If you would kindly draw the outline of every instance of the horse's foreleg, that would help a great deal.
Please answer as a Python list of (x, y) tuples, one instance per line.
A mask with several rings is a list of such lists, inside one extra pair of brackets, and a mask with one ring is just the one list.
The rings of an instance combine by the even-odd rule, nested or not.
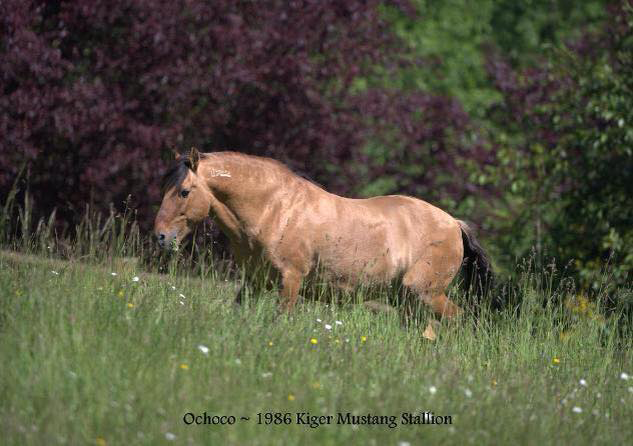
[(280, 303), (283, 310), (287, 311), (291, 311), (295, 306), (302, 280), (302, 274), (293, 270), (287, 270), (282, 272), (282, 287), (281, 296), (282, 300)]

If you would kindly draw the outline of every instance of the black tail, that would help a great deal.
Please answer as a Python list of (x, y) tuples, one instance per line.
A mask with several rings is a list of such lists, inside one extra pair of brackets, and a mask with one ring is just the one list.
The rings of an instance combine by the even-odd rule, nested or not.
[(475, 237), (471, 228), (465, 222), (457, 220), (461, 228), (464, 250), (463, 268), (464, 274), (464, 284), (467, 290), (473, 292), (479, 297), (483, 296), (493, 285), (493, 275), (492, 266), (485, 252)]

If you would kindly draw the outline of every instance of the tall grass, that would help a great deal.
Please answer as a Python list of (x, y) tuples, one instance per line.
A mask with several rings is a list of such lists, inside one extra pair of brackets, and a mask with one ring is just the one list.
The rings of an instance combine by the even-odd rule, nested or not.
[[(292, 315), (278, 314), (275, 289), (254, 288), (242, 305), (234, 305), (233, 276), (215, 268), (210, 247), (193, 248), (165, 261), (139, 230), (131, 213), (112, 213), (104, 219), (88, 211), (73, 233), (58, 233), (52, 217), (34, 222), (28, 194), (17, 207), (14, 194), (3, 208), (0, 263), (0, 422), (3, 444), (396, 444), (574, 444), (624, 444), (633, 437), (633, 377), (631, 325), (624, 324), (618, 314), (601, 311), (606, 295), (588, 299), (553, 267), (535, 270), (529, 261), (517, 268), (517, 277), (494, 293), (503, 293), (509, 304), (497, 312), (484, 305), (458, 321), (442, 324), (437, 342), (428, 342), (420, 336), (429, 316), (423, 307), (415, 310), (419, 315), (404, 320), (397, 312), (374, 313), (355, 302), (367, 298), (382, 298), (395, 290), (361, 290), (337, 303), (327, 300), (328, 288), (316, 282), (309, 291), (318, 299), (304, 301)], [(396, 428), (385, 425), (337, 425), (337, 413), (396, 416)], [(187, 413), (204, 413), (237, 416), (236, 425), (186, 425), (182, 418)], [(451, 416), (452, 425), (402, 425), (402, 412), (422, 413)], [(312, 427), (298, 423), (297, 413), (334, 416), (330, 424)], [(258, 413), (282, 413), (280, 425), (258, 424)], [(451, 296), (467, 305), (456, 287)], [(285, 413), (290, 414), (290, 424), (283, 423)]]

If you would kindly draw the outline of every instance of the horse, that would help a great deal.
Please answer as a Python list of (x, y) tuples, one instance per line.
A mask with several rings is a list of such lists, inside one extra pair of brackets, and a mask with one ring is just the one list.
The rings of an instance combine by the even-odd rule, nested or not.
[(295, 306), (302, 283), (307, 276), (318, 268), (323, 277), (337, 288), (350, 289), (359, 285), (387, 284), (398, 279), (407, 292), (412, 292), (440, 318), (453, 319), (464, 311), (447, 297), (446, 290), (460, 269), (464, 268), (466, 283), (477, 283), (480, 293), (492, 276), (492, 269), (487, 256), (467, 224), (435, 206), (416, 198), (400, 195), (379, 196), (362, 199), (347, 198), (330, 193), (309, 180), (298, 175), (276, 160), (229, 151), (202, 153), (193, 148), (188, 155), (178, 155), (163, 178), (161, 206), (155, 218), (154, 231), (161, 248), (173, 249), (206, 217), (211, 216), (226, 236), (237, 263), (247, 270), (246, 275), (262, 261), (269, 265), (281, 280), (280, 304), (282, 310), (291, 311)]

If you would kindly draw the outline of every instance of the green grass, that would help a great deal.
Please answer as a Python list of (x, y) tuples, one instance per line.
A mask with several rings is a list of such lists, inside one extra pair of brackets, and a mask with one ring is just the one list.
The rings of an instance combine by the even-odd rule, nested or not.
[[(458, 323), (443, 325), (437, 343), (422, 339), (425, 319), (405, 326), (397, 314), (372, 314), (361, 306), (304, 302), (291, 316), (277, 315), (274, 293), (259, 296), (238, 308), (232, 303), (233, 285), (211, 275), (205, 278), (143, 273), (132, 263), (112, 263), (107, 258), (64, 262), (4, 253), (0, 256), (0, 422), (3, 444), (203, 444), (400, 444), (624, 444), (633, 437), (633, 379), (621, 379), (622, 372), (633, 375), (631, 336), (616, 331), (611, 320), (593, 316), (582, 308), (539, 304), (542, 297), (526, 278), (520, 312), (484, 313), (478, 321), (470, 316)], [(336, 425), (336, 413), (396, 415), (397, 427)], [(424, 411), (452, 416), (452, 425), (401, 425), (400, 413)], [(232, 426), (184, 425), (184, 413), (204, 413), (236, 416), (239, 420)], [(335, 416), (331, 424), (313, 428), (296, 424), (296, 412)], [(257, 413), (291, 413), (291, 425), (258, 425)], [(198, 346), (208, 347), (206, 355)]]

